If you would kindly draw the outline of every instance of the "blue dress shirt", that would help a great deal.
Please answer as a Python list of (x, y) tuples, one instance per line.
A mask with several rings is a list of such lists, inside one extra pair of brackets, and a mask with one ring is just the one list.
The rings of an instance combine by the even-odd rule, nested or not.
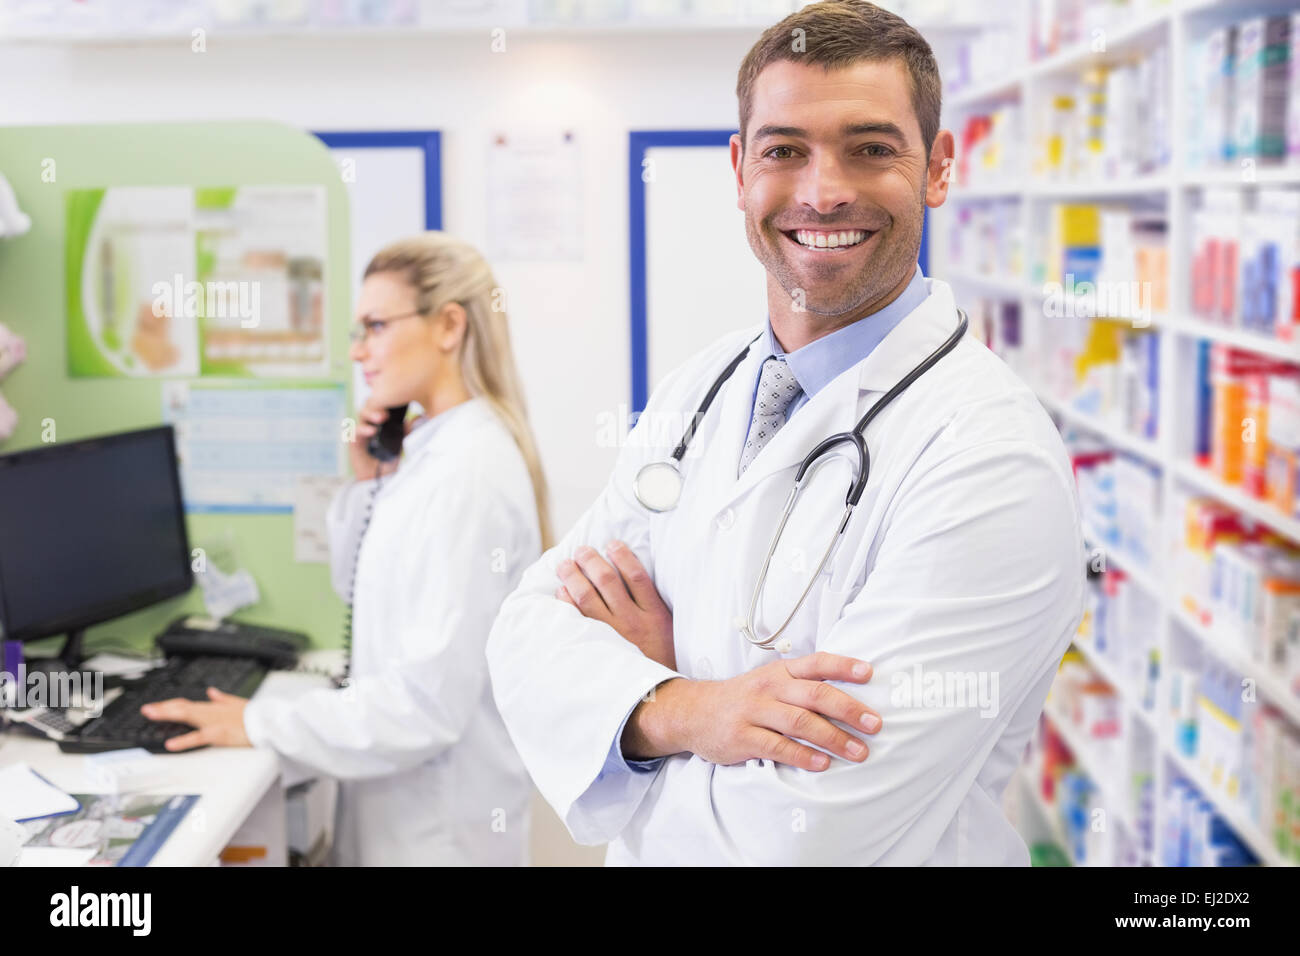
[[(872, 351), (901, 320), (917, 308), (929, 295), (924, 276), (918, 265), (909, 284), (897, 298), (880, 310), (845, 327), (822, 337), (790, 353), (784, 353), (776, 339), (769, 318), (761, 345), (766, 349), (766, 357), (773, 356), (784, 359), (802, 390), (792, 401), (787, 411), (787, 420), (814, 395), (841, 374), (856, 365)], [(755, 402), (762, 364), (752, 386), (751, 411)]]

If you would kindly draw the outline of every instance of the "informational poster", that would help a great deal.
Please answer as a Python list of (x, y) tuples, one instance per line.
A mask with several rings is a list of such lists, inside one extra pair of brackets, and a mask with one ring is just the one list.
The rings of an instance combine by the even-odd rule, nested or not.
[(581, 155), (575, 133), (570, 130), (540, 132), (501, 132), (493, 135), (488, 146), (487, 181), (487, 255), (490, 261), (577, 261), (583, 256)]
[(329, 372), (324, 300), (328, 229), (325, 188), (321, 186), (242, 186), (209, 188), (175, 187), (118, 187), (69, 191), (66, 198), (67, 236), (66, 244), (68, 373), (72, 377), (323, 377)]
[(225, 386), (199, 382), (167, 382), (163, 387), (163, 420), (175, 426), (184, 501), (188, 513), (293, 513), (299, 478), (306, 476), (336, 476), (343, 473), (346, 450), (344, 441), (345, 389), (342, 384), (275, 386)]

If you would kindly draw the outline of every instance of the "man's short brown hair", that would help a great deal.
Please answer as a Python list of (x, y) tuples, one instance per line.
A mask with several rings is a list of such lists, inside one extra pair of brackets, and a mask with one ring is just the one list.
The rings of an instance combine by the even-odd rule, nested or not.
[(782, 61), (820, 65), (827, 70), (846, 67), (856, 62), (902, 59), (910, 75), (912, 104), (920, 129), (927, 159), (940, 126), (941, 80), (931, 48), (919, 32), (898, 16), (864, 0), (823, 0), (800, 9), (766, 30), (746, 56), (738, 73), (737, 89), (742, 150), (746, 141), (746, 130), (752, 109), (753, 86), (760, 73), (771, 63)]

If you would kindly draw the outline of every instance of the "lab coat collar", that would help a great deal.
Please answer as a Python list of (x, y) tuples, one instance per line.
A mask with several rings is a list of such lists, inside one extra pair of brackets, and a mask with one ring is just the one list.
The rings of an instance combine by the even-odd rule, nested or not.
[(789, 353), (783, 351), (775, 336), (769, 316), (763, 341), (768, 354), (783, 358), (806, 395), (813, 396), (846, 370), (855, 366), (877, 346), (899, 322), (916, 309), (929, 294), (924, 275), (917, 264), (911, 280), (898, 297), (877, 312), (821, 337)]
[[(721, 450), (713, 463), (719, 470), (713, 473), (723, 480), (729, 467), (730, 481), (718, 480), (724, 490), (718, 509), (744, 495), (762, 480), (782, 470), (797, 466), (817, 443), (830, 435), (851, 430), (868, 406), (860, 401), (863, 392), (885, 393), (948, 338), (958, 322), (952, 291), (946, 282), (926, 278), (930, 295), (900, 322), (860, 363), (838, 376), (815, 395), (773, 437), (739, 478), (734, 476), (749, 423), (748, 394), (744, 388), (728, 389), (725, 404), (726, 417), (717, 437)], [(747, 374), (760, 360), (752, 354), (741, 367)], [(748, 378), (734, 376), (744, 383)]]
[(920, 306), (894, 328), (859, 365), (858, 385), (861, 390), (884, 392), (891, 388), (951, 335), (959, 321), (951, 288), (945, 281), (926, 278), (930, 293)]
[(441, 433), (450, 433), (467, 426), (471, 427), (482, 422), (484, 416), (492, 413), (485, 399), (476, 397), (452, 407), (435, 416), (419, 419), (403, 441), (403, 466), (409, 465), (432, 446), (434, 436)]

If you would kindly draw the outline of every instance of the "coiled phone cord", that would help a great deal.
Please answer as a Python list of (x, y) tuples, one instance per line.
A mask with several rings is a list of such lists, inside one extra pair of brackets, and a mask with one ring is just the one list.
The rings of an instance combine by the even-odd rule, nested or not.
[(375, 502), (381, 486), (383, 475), (382, 466), (379, 466), (367, 502), (366, 508), (357, 540), (352, 567), (342, 633), (345, 659), (343, 675), (332, 680), (336, 688), (349, 686), (352, 660), (352, 636), (355, 590), (360, 553), (366, 532), (372, 519)]

